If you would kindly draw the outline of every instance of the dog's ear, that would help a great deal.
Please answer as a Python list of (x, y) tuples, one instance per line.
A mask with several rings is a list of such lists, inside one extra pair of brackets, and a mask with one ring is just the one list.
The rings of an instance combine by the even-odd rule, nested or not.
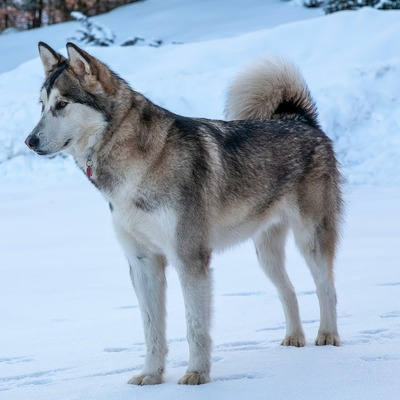
[(65, 57), (58, 53), (45, 43), (40, 41), (38, 45), (39, 50), (39, 54), (43, 65), (46, 77), (57, 67), (62, 63), (66, 61)]
[(90, 90), (96, 90), (101, 88), (110, 94), (114, 92), (114, 89), (111, 78), (112, 72), (103, 63), (74, 44), (70, 42), (67, 45), (67, 49), (69, 60), (68, 59), (69, 66), (82, 84), (90, 88)]
[(72, 69), (78, 77), (82, 78), (86, 75), (93, 75), (94, 72), (93, 67), (93, 57), (80, 48), (74, 44), (68, 41), (67, 45), (67, 49), (69, 60), (69, 64)]
[(103, 78), (102, 74), (103, 75), (107, 72), (102, 63), (94, 57), (89, 54), (74, 44), (70, 42), (67, 45), (67, 49), (69, 60), (69, 66), (80, 81), (84, 85), (88, 87), (92, 90), (98, 89), (100, 84)]

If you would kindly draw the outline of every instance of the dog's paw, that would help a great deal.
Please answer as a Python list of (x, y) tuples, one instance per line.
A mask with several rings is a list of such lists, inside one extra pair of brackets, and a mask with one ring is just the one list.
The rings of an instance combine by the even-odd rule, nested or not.
[(318, 346), (323, 346), (328, 345), (339, 346), (340, 344), (340, 339), (338, 334), (328, 333), (319, 333), (314, 343)]
[(208, 374), (196, 372), (188, 372), (179, 380), (179, 384), (190, 385), (197, 385), (204, 384), (210, 382), (210, 378)]
[(303, 335), (292, 335), (290, 336), (286, 336), (281, 343), (281, 345), (285, 346), (302, 347), (303, 347), (307, 344)]
[(163, 382), (162, 377), (160, 374), (155, 375), (145, 374), (140, 374), (132, 377), (128, 382), (128, 384), (144, 386), (145, 385), (153, 385), (160, 384)]

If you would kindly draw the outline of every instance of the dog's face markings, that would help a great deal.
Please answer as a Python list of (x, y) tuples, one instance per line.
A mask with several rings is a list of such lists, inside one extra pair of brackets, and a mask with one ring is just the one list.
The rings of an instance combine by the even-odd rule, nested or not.
[(88, 138), (91, 134), (104, 130), (106, 126), (106, 118), (100, 106), (96, 107), (94, 96), (90, 96), (77, 79), (76, 71), (84, 75), (88, 73), (89, 63), (80, 59), (77, 51), (69, 49), (70, 59), (68, 60), (44, 44), (39, 44), (39, 52), (44, 68), (46, 79), (41, 91), (40, 100), (42, 107), (41, 119), (28, 137), (25, 142), (31, 149), (41, 155), (51, 155), (81, 144), (84, 148), (87, 144)]
[(71, 101), (67, 98), (61, 95), (58, 89), (51, 90), (47, 96), (47, 89), (43, 88), (41, 93), (40, 102), (42, 106), (42, 114), (48, 113), (50, 112), (54, 117), (66, 115), (67, 107)]
[(51, 155), (66, 150), (70, 147), (76, 145), (80, 140), (84, 140), (85, 136), (105, 127), (105, 123), (103, 115), (90, 106), (83, 104), (74, 102), (73, 99), (63, 96), (58, 88), (54, 87), (48, 95), (46, 87), (42, 89), (40, 100), (42, 107), (42, 112), (41, 119), (27, 139), (26, 144), (40, 155)]

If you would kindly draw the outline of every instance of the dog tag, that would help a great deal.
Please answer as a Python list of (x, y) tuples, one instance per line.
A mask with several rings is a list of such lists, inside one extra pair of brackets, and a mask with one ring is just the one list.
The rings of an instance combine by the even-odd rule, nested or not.
[(92, 175), (92, 170), (93, 162), (91, 156), (92, 155), (88, 155), (86, 162), (86, 174), (89, 179), (91, 179)]
[(86, 170), (86, 174), (89, 179), (91, 179), (92, 174), (92, 170), (91, 166), (87, 166)]

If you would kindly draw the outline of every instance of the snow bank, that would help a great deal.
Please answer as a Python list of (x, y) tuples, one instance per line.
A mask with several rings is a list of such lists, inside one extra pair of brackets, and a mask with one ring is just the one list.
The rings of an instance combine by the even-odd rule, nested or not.
[[(318, 104), (322, 126), (329, 136), (333, 138), (347, 182), (354, 184), (400, 184), (400, 164), (397, 159), (400, 152), (400, 55), (398, 47), (393, 45), (395, 37), (400, 37), (399, 11), (381, 11), (365, 8), (355, 12), (343, 12), (312, 19), (288, 23), (268, 29), (253, 31), (254, 15), (248, 20), (241, 20), (239, 33), (246, 29), (249, 33), (224, 38), (221, 31), (214, 26), (216, 38), (183, 44), (169, 44), (159, 48), (145, 47), (88, 48), (90, 52), (102, 59), (140, 91), (157, 103), (179, 114), (221, 119), (226, 87), (236, 72), (251, 61), (273, 53), (283, 54), (298, 63)], [(33, 179), (36, 174), (50, 176), (61, 170), (72, 175), (72, 160), (59, 157), (49, 162), (29, 152), (22, 142), (39, 118), (38, 94), (43, 80), (42, 67), (37, 58), (21, 65), (12, 71), (0, 74), (0, 176), (12, 179)], [(107, 25), (107, 17), (103, 16), (102, 23)]]

